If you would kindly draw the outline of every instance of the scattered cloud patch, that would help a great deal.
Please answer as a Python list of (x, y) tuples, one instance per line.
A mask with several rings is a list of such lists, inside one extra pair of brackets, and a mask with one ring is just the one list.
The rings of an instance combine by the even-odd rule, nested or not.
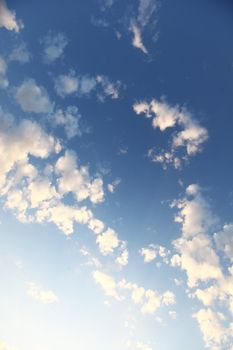
[(133, 33), (133, 37), (132, 44), (135, 48), (140, 49), (144, 54), (148, 54), (148, 51), (142, 41), (142, 34), (140, 29), (136, 24), (132, 24), (130, 27), (130, 31)]
[(6, 76), (7, 69), (7, 67), (8, 69), (7, 64), (5, 60), (1, 55), (0, 58), (0, 88), (5, 89), (7, 88), (9, 84), (8, 80)]
[(53, 126), (58, 127), (63, 127), (66, 135), (68, 139), (70, 139), (76, 136), (81, 136), (82, 134), (80, 123), (81, 115), (80, 115), (77, 107), (75, 106), (68, 106), (64, 111), (61, 109), (56, 110), (54, 114), (50, 115), (49, 119)]
[(138, 114), (144, 114), (146, 118), (151, 119), (153, 128), (158, 129), (162, 132), (164, 132), (168, 129), (177, 127), (182, 130), (174, 132), (171, 138), (171, 148), (168, 150), (160, 151), (153, 148), (148, 151), (148, 155), (153, 162), (161, 163), (165, 169), (167, 166), (172, 165), (177, 169), (181, 167), (183, 161), (187, 161), (190, 157), (194, 156), (202, 151), (203, 144), (208, 138), (208, 133), (207, 129), (199, 125), (190, 112), (186, 109), (177, 105), (175, 106), (171, 106), (165, 101), (160, 101), (153, 99), (150, 103), (144, 102), (135, 103), (133, 106), (134, 111)]
[(27, 290), (27, 294), (33, 299), (37, 301), (45, 304), (49, 304), (58, 302), (58, 298), (56, 294), (53, 291), (49, 290), (45, 290), (33, 282), (27, 282), (26, 284)]
[(9, 61), (17, 61), (21, 63), (27, 63), (29, 62), (31, 58), (31, 54), (29, 52), (27, 47), (25, 43), (20, 43), (19, 45), (15, 46), (11, 53), (10, 53), (9, 57)]
[(43, 47), (43, 59), (44, 63), (50, 64), (62, 56), (66, 47), (68, 43), (67, 37), (63, 33), (57, 32), (59, 33), (54, 33), (50, 31), (41, 41), (41, 43)]
[(14, 11), (12, 11), (8, 8), (5, 0), (0, 0), (0, 27), (2, 27), (10, 31), (13, 31), (18, 32), (23, 28), (23, 24), (21, 21), (17, 21), (16, 19), (16, 15)]
[(53, 103), (51, 102), (46, 90), (41, 86), (37, 85), (34, 79), (26, 79), (20, 86), (16, 88), (15, 98), (18, 103), (24, 112), (43, 113), (51, 113), (53, 109)]

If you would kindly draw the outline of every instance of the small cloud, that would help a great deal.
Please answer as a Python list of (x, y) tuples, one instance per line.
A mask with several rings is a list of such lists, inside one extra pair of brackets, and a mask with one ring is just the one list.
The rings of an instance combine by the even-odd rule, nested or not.
[(13, 50), (9, 56), (9, 61), (17, 61), (21, 63), (26, 63), (30, 61), (31, 56), (29, 52), (25, 43), (21, 43), (13, 49)]
[(16, 100), (19, 104), (23, 111), (27, 112), (40, 113), (48, 113), (52, 112), (53, 108), (53, 104), (52, 104), (46, 91), (43, 87), (37, 85), (34, 79), (27, 79), (16, 89), (15, 98)]
[(76, 136), (81, 136), (82, 134), (80, 123), (81, 116), (78, 111), (78, 108), (75, 106), (69, 106), (63, 111), (62, 109), (58, 109), (54, 114), (49, 117), (49, 119), (53, 126), (57, 127), (58, 126), (62, 126), (68, 139), (70, 139)]
[(17, 21), (15, 12), (8, 9), (7, 5), (5, 0), (0, 0), (0, 27), (2, 27), (8, 30), (18, 32), (23, 28), (23, 25), (21, 21)]
[(144, 45), (142, 41), (142, 34), (140, 29), (134, 22), (130, 27), (130, 31), (133, 33), (133, 37), (132, 44), (135, 48), (140, 49), (144, 54), (148, 54), (148, 51)]
[(49, 290), (45, 290), (33, 282), (27, 282), (26, 284), (27, 290), (27, 294), (33, 299), (40, 302), (45, 304), (49, 304), (53, 303), (58, 302), (58, 298), (56, 294), (53, 291)]
[(0, 88), (5, 89), (8, 87), (9, 83), (7, 78), (6, 77), (7, 68), (7, 64), (6, 62), (2, 56), (0, 56)]
[(112, 183), (107, 185), (108, 190), (110, 193), (114, 193), (116, 189), (119, 185), (121, 183), (121, 179), (119, 178), (117, 178), (117, 179), (112, 182)]
[(68, 41), (66, 37), (63, 33), (54, 33), (50, 31), (41, 41), (41, 43), (43, 46), (43, 57), (44, 63), (50, 64), (62, 56), (64, 52), (64, 50), (68, 43)]

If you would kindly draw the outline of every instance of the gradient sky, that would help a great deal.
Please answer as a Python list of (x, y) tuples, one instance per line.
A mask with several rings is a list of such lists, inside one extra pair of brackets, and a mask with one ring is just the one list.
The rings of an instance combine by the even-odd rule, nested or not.
[(232, 176), (233, 122), (233, 6), (231, 1), (189, 0), (144, 0), (26, 1), (0, 0), (0, 222), (0, 350), (203, 350), (233, 350), (233, 180)]

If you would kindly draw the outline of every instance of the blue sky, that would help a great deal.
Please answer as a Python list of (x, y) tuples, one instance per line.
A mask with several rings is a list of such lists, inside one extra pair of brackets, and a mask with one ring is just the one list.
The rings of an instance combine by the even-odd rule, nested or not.
[(0, 1), (0, 201), (0, 274), (1, 278), (0, 303), (0, 350), (131, 350), (173, 350), (190, 349), (233, 350), (233, 253), (232, 114), (233, 72), (232, 19), (233, 7), (230, 1), (139, 0), (129, 1), (115, 0), (59, 1)]

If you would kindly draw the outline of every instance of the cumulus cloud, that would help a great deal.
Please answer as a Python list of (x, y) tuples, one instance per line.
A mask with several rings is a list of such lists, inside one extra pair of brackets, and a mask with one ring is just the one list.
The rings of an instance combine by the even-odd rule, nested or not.
[(118, 294), (117, 289), (117, 285), (115, 281), (111, 276), (106, 274), (98, 270), (93, 272), (93, 277), (96, 283), (100, 284), (106, 295), (114, 298), (119, 301), (122, 300), (122, 297)]
[(113, 229), (108, 228), (105, 232), (97, 236), (97, 237), (96, 241), (99, 246), (100, 251), (103, 255), (107, 255), (112, 253), (114, 250), (114, 249), (118, 247), (120, 242), (116, 233)]
[(149, 263), (153, 261), (158, 257), (162, 258), (163, 262), (167, 264), (169, 262), (168, 257), (170, 253), (170, 251), (165, 248), (165, 247), (157, 245), (151, 244), (148, 247), (142, 248), (139, 250), (140, 255), (143, 257), (145, 263)]
[(148, 54), (148, 51), (142, 41), (142, 36), (140, 28), (135, 24), (132, 24), (130, 28), (131, 32), (133, 33), (133, 37), (132, 44), (135, 48), (140, 49), (144, 54)]
[(21, 21), (17, 21), (16, 19), (16, 15), (14, 11), (12, 11), (8, 8), (5, 0), (0, 0), (0, 27), (2, 27), (8, 30), (18, 32), (23, 28), (23, 25)]
[(20, 43), (19, 45), (15, 46), (11, 53), (10, 53), (9, 57), (9, 61), (17, 61), (21, 63), (26, 63), (30, 61), (31, 56), (25, 43)]
[(217, 248), (224, 253), (225, 256), (233, 262), (233, 224), (225, 224), (223, 227), (222, 231), (220, 231), (214, 234), (214, 238)]
[(17, 88), (16, 89), (15, 98), (16, 100), (19, 104), (23, 111), (27, 112), (40, 113), (48, 113), (52, 112), (53, 108), (53, 104), (50, 100), (48, 95), (45, 89), (42, 87), (36, 84), (35, 80), (31, 79), (27, 79)]
[(6, 76), (7, 68), (7, 64), (5, 60), (1, 55), (0, 58), (0, 88), (4, 89), (8, 87), (9, 83), (7, 78)]
[(223, 347), (226, 342), (229, 336), (232, 332), (232, 326), (226, 329), (223, 324), (225, 318), (223, 314), (219, 312), (214, 312), (210, 308), (206, 309), (202, 309), (193, 315), (196, 318), (203, 336), (203, 339), (206, 347), (213, 349), (219, 349)]
[(121, 85), (120, 81), (113, 82), (109, 80), (109, 78), (103, 75), (92, 76), (88, 75), (78, 75), (72, 70), (67, 74), (63, 74), (58, 76), (55, 80), (55, 89), (58, 95), (63, 98), (69, 95), (75, 94), (80, 97), (88, 97), (91, 93), (96, 93), (98, 99), (102, 102), (108, 97), (112, 99), (116, 99), (120, 97), (119, 96)]
[(48, 64), (53, 62), (62, 56), (66, 47), (68, 43), (68, 41), (65, 35), (65, 34), (58, 32), (59, 33), (54, 33), (50, 31), (41, 41), (41, 43), (43, 46), (43, 58), (44, 62)]
[(115, 262), (121, 266), (126, 266), (128, 264), (129, 254), (128, 250), (126, 249), (124, 249), (121, 254), (117, 257), (115, 261), (117, 261)]
[(16, 350), (16, 349), (11, 347), (5, 342), (0, 340), (0, 350)]
[(58, 298), (56, 294), (53, 291), (49, 290), (45, 290), (33, 282), (27, 282), (26, 284), (27, 292), (28, 296), (35, 300), (45, 304), (49, 304), (53, 303), (58, 302)]
[(81, 136), (82, 132), (80, 127), (80, 123), (81, 115), (80, 115), (77, 107), (75, 106), (69, 106), (64, 110), (60, 109), (56, 110), (54, 114), (49, 117), (49, 119), (53, 126), (59, 126), (63, 127), (66, 135), (68, 139), (70, 139), (76, 136)]
[(119, 185), (121, 183), (121, 179), (119, 178), (118, 178), (111, 183), (107, 185), (108, 190), (110, 193), (114, 193), (116, 189)]
[(56, 172), (59, 176), (58, 184), (59, 192), (63, 194), (69, 193), (73, 193), (77, 201), (79, 202), (89, 198), (92, 203), (98, 203), (104, 201), (103, 180), (100, 178), (90, 179), (88, 168), (84, 166), (78, 167), (77, 163), (77, 159), (75, 153), (71, 151), (66, 151), (65, 155), (59, 158), (56, 164)]
[[(208, 138), (208, 133), (207, 129), (199, 125), (199, 123), (194, 118), (188, 110), (177, 105), (175, 106), (171, 106), (165, 101), (160, 101), (153, 99), (150, 103), (144, 102), (134, 103), (133, 108), (137, 115), (144, 114), (146, 118), (151, 119), (153, 128), (158, 129), (162, 132), (174, 127), (181, 129), (180, 131), (176, 131), (172, 136), (171, 141), (171, 148), (168, 150), (160, 151), (153, 148), (149, 150), (148, 154), (152, 161), (161, 163), (165, 169), (168, 165), (172, 165), (176, 168), (180, 168), (184, 160), (186, 160), (202, 151), (203, 144)], [(185, 150), (182, 153), (181, 150)]]

